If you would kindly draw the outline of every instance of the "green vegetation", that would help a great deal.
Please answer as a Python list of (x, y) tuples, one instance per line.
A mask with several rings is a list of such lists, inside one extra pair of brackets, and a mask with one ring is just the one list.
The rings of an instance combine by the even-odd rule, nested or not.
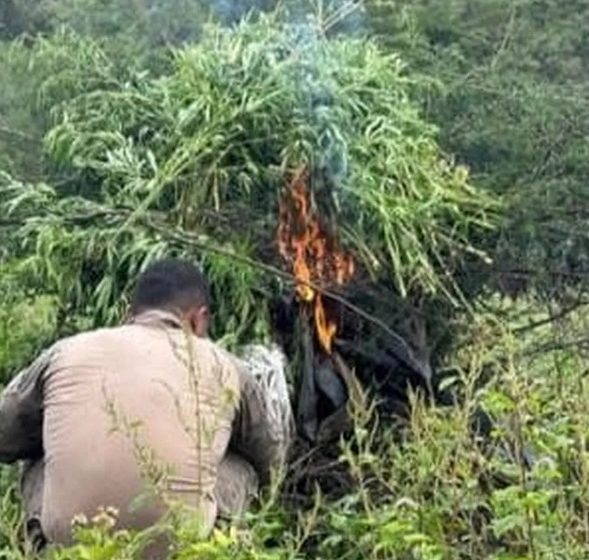
[[(587, 29), (589, 4), (586, 0), (367, 1), (361, 9), (346, 3), (303, 6), (296, 2), (249, 4), (219, 1), (213, 10), (196, 0), (112, 2), (93, 0), (4, 0), (0, 12), (0, 381), (4, 384), (46, 344), (69, 333), (121, 320), (128, 291), (141, 268), (162, 254), (186, 255), (202, 263), (212, 281), (215, 304), (214, 336), (229, 345), (275, 337), (277, 300), (294, 292), (276, 246), (278, 202), (291, 173), (305, 165), (313, 172), (313, 203), (355, 258), (358, 272), (342, 295), (377, 320), (365, 326), (353, 312), (343, 320), (342, 335), (355, 343), (384, 345), (378, 320), (403, 335), (420, 359), (434, 368), (436, 393), (453, 394), (451, 404), (433, 407), (421, 390), (409, 392), (410, 413), (394, 421), (376, 402), (389, 396), (378, 388), (376, 369), (357, 366), (367, 399), (355, 412), (356, 424), (325, 464), (296, 461), (281, 487), (272, 489), (241, 526), (224, 529), (202, 543), (187, 520), (167, 519), (176, 547), (174, 558), (329, 559), (585, 559), (589, 549), (589, 388), (586, 377), (588, 248), (584, 221), (588, 206), (586, 140), (589, 130)], [(60, 559), (135, 558), (147, 534), (114, 533), (107, 513), (93, 526), (81, 527), (76, 547), (53, 554)], [(0, 558), (29, 558), (19, 547), (21, 529), (13, 468), (0, 469)], [(469, 431), (472, 413), (481, 407), (498, 423), (484, 443), (474, 441)], [(532, 452), (535, 462), (527, 466), (523, 450)]]

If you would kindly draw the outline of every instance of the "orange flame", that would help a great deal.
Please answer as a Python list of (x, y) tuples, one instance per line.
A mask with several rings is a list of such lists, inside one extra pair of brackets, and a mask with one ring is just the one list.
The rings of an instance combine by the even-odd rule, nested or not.
[(299, 299), (312, 307), (315, 327), (318, 340), (327, 353), (331, 353), (332, 343), (337, 330), (336, 322), (329, 318), (320, 295), (309, 283), (322, 287), (344, 284), (354, 275), (354, 262), (351, 256), (342, 251), (333, 236), (329, 234), (319, 219), (312, 211), (308, 186), (309, 178), (308, 171), (304, 168), (296, 174), (284, 192), (279, 209), (278, 243), (280, 253), (290, 266), (297, 281), (296, 291)]

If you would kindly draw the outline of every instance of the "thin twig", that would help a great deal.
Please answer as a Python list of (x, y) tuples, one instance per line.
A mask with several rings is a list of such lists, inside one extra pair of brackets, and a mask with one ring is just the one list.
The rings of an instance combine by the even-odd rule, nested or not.
[[(167, 224), (161, 223), (138, 216), (135, 222), (165, 237), (206, 252), (217, 254), (297, 284), (301, 284), (306, 286), (338, 303), (350, 311), (376, 326), (388, 335), (392, 341), (392, 348), (398, 359), (416, 373), (429, 380), (431, 376), (429, 368), (418, 361), (410, 347), (402, 337), (381, 320), (353, 303), (344, 296), (312, 281), (303, 281), (298, 279), (291, 273), (244, 255), (239, 255), (232, 251), (215, 245), (208, 240), (204, 241), (202, 237), (191, 233), (172, 228)], [(121, 220), (128, 219), (134, 211), (130, 209), (105, 209), (96, 204), (96, 211), (83, 214), (62, 215), (58, 216), (67, 223), (74, 224), (85, 223), (97, 218), (115, 218)], [(19, 222), (24, 225), (26, 219)], [(10, 225), (15, 225), (13, 220)]]
[(516, 11), (517, 9), (515, 1), (511, 6), (510, 15), (509, 19), (507, 23), (504, 35), (500, 45), (493, 57), (489, 65), (489, 69), (495, 69), (498, 61), (503, 53), (506, 49), (508, 45), (511, 38), (514, 26), (516, 19)]
[(584, 337), (579, 339), (560, 342), (555, 342), (547, 343), (543, 345), (533, 348), (527, 351), (523, 352), (523, 355), (526, 356), (555, 351), (564, 350), (574, 347), (580, 347), (589, 346), (589, 337)]
[(21, 131), (9, 128), (5, 126), (0, 125), (0, 133), (8, 135), (17, 137), (28, 142), (39, 143), (39, 139), (36, 138)]
[(291, 273), (282, 270), (276, 267), (213, 245), (208, 242), (204, 242), (197, 237), (185, 232), (181, 232), (146, 221), (144, 224), (159, 233), (176, 239), (201, 250), (218, 254), (290, 281), (310, 287), (315, 291), (335, 301), (352, 312), (378, 327), (394, 340), (397, 357), (417, 373), (428, 379), (431, 375), (426, 369), (415, 357), (412, 350), (401, 336), (394, 331), (380, 319), (359, 307), (340, 294), (323, 287), (312, 281), (302, 281), (298, 279)]
[(584, 306), (589, 305), (589, 302), (585, 301), (579, 301), (574, 304), (565, 308), (558, 313), (550, 316), (544, 319), (536, 321), (520, 327), (514, 329), (513, 332), (516, 333), (526, 332), (546, 325), (554, 322), (561, 319), (574, 312), (580, 308)]

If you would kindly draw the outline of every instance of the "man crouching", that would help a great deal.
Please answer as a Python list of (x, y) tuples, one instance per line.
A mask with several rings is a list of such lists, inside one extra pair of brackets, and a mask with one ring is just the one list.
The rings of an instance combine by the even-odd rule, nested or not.
[[(152, 265), (140, 276), (132, 298), (130, 320), (122, 326), (95, 330), (58, 341), (11, 381), (0, 398), (0, 462), (25, 461), (22, 492), (29, 538), (41, 549), (46, 543), (66, 545), (72, 542), (72, 519), (81, 516), (92, 518), (103, 507), (118, 510), (117, 528), (142, 529), (157, 523), (168, 508), (168, 500), (178, 500), (202, 517), (204, 534), (211, 530), (219, 514), (238, 514), (247, 506), (259, 483), (268, 483), (271, 471), (284, 460), (291, 428), (275, 418), (267, 394), (239, 361), (207, 338), (210, 310), (209, 289), (200, 271), (189, 263), (177, 260), (163, 260)], [(146, 480), (143, 448), (161, 468), (158, 484), (161, 492), (149, 493), (152, 481)]]

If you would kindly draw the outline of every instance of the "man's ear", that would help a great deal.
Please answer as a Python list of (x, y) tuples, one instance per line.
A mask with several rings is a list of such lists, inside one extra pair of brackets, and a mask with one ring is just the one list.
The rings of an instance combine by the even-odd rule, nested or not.
[(197, 308), (194, 308), (187, 316), (188, 323), (194, 335), (198, 337), (203, 338), (207, 336), (210, 317), (208, 306), (201, 306)]

